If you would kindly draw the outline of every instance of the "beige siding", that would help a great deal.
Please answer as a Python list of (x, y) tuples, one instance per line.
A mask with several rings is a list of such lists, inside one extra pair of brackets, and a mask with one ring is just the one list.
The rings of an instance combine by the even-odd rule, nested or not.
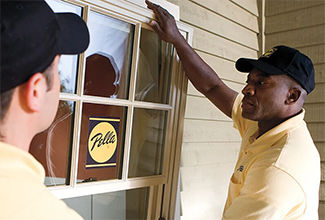
[[(185, 116), (180, 174), (181, 178), (180, 184), (181, 212), (182, 220), (192, 220), (221, 219), (223, 208), (226, 198), (229, 180), (232, 174), (237, 157), (241, 139), (238, 133), (233, 127), (232, 121), (224, 115), (189, 83)], [(180, 7), (180, 20), (194, 27), (193, 47), (198, 53), (218, 74), (228, 86), (239, 92), (243, 87), (247, 75), (236, 72), (234, 64), (239, 57), (257, 57), (258, 45), (257, 35), (258, 29), (256, 0), (172, 0), (168, 0)]]
[(266, 1), (266, 24), (265, 28), (266, 40), (266, 49), (276, 45), (282, 44), (294, 47), (309, 56), (312, 60), (315, 66), (316, 89), (309, 95), (304, 106), (306, 110), (306, 115), (305, 119), (310, 130), (311, 134), (320, 153), (322, 162), (322, 179), (320, 193), (320, 201), (319, 212), (320, 220), (325, 220), (325, 134), (325, 48), (325, 1), (321, 0), (289, 0), (285, 1), (276, 0), (272, 1)]

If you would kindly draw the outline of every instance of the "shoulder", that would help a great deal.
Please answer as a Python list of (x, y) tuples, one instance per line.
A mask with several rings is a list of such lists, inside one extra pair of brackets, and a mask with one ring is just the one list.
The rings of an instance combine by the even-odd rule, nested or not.
[(19, 183), (12, 181), (10, 181), (11, 186), (7, 193), (12, 195), (10, 197), (6, 196), (6, 202), (0, 202), (1, 206), (5, 211), (0, 214), (1, 219), (19, 220), (23, 219), (44, 220), (44, 219), (51, 220), (83, 220), (78, 213), (71, 209), (62, 201), (58, 199), (48, 191), (46, 187), (42, 184), (38, 184), (34, 182), (27, 181), (24, 183)]
[(283, 141), (283, 146), (279, 146), (275, 145), (274, 148), (282, 148), (280, 152), (279, 156), (276, 162), (275, 161), (275, 166), (283, 170), (293, 176), (300, 184), (305, 185), (309, 185), (312, 183), (317, 184), (319, 180), (320, 172), (320, 157), (317, 149), (312, 139), (304, 121), (301, 126), (287, 133)]

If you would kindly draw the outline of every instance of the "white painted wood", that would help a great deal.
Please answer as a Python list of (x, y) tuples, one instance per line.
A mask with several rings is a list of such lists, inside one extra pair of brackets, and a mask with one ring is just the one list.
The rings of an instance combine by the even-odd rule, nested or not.
[(277, 14), (294, 11), (307, 8), (310, 7), (316, 6), (320, 6), (321, 7), (324, 3), (324, 1), (322, 0), (285, 0), (287, 1), (279, 0), (275, 0), (269, 1), (267, 0), (266, 3), (266, 14), (267, 16)]
[(325, 142), (315, 142), (315, 144), (320, 154), (321, 161), (325, 161)]
[(240, 146), (240, 142), (225, 142), (221, 143), (183, 143), (182, 150), (182, 156), (181, 167), (193, 167), (197, 166), (208, 165), (228, 163), (235, 163), (236, 159), (237, 159)]
[(325, 98), (325, 83), (317, 83), (313, 92), (310, 93), (307, 97), (305, 103), (320, 103), (324, 102)]
[(267, 45), (271, 46), (271, 47), (275, 45), (287, 45), (293, 47), (300, 47), (307, 46), (311, 44), (322, 44), (324, 43), (325, 35), (325, 25), (320, 25), (316, 26), (313, 26), (300, 29), (291, 30), (290, 32), (282, 32), (270, 34), (267, 34), (266, 37)]
[(323, 64), (317, 64), (315, 65), (314, 63), (315, 75), (315, 81), (318, 83), (325, 83), (325, 63), (321, 63)]
[[(239, 93), (243, 89), (244, 85), (245, 84), (241, 84), (227, 81), (228, 80), (223, 80), (224, 83), (230, 88), (238, 92)], [(204, 97), (203, 94), (202, 94), (196, 90), (194, 86), (193, 86), (191, 82), (189, 82), (188, 85), (188, 94), (190, 95)]]
[(323, 103), (306, 103), (304, 106), (305, 111), (306, 109), (305, 120), (307, 122), (325, 122), (325, 102)]
[(200, 120), (186, 119), (184, 125), (184, 130), (183, 143), (195, 143), (218, 142), (237, 142), (241, 140), (239, 133), (233, 127), (233, 122), (220, 122)]
[(325, 123), (323, 122), (318, 122), (314, 123), (308, 123), (307, 125), (311, 134), (312, 138), (313, 138), (314, 142), (325, 142), (325, 138), (324, 131)]
[[(324, 181), (325, 179), (325, 172), (322, 172), (321, 175), (321, 181)], [(325, 170), (325, 163), (323, 160), (321, 163), (321, 169), (324, 170)]]
[[(173, 15), (175, 19), (179, 21), (179, 7), (176, 5), (169, 2), (165, 0), (152, 0), (151, 2), (158, 4), (165, 8), (165, 9), (169, 11), (169, 13)], [(143, 8), (147, 8), (147, 7), (144, 0), (124, 0), (126, 1), (141, 7)]]
[(211, 33), (198, 28), (194, 29), (193, 43), (193, 47), (198, 50), (217, 56), (222, 57), (229, 60), (234, 61), (243, 56), (251, 58), (257, 58), (257, 54), (256, 50), (251, 49), (230, 41)]
[(192, 167), (182, 167), (180, 172), (182, 180), (181, 187), (183, 191), (198, 189), (215, 186), (216, 185), (227, 185), (232, 174), (235, 165), (235, 161), (230, 163), (224, 163), (205, 165), (198, 166)]
[(239, 24), (244, 26), (249, 29), (257, 33), (258, 32), (258, 25), (256, 17), (257, 16), (250, 13), (232, 2), (228, 0), (220, 0), (216, 1), (206, 0), (190, 0), (200, 5), (205, 8), (223, 16)]
[(266, 27), (267, 33), (273, 33), (283, 31), (287, 31), (295, 29), (299, 29), (311, 26), (320, 25), (324, 24), (324, 19), (318, 19), (324, 16), (325, 11), (325, 7), (313, 6), (315, 7), (306, 8), (296, 11), (291, 11), (286, 13), (282, 13), (277, 15), (267, 17), (267, 25)]
[[(205, 62), (209, 64), (212, 69), (216, 72), (221, 79), (240, 83), (245, 83), (245, 82), (247, 78), (247, 74), (244, 74), (237, 71), (235, 67), (235, 63), (234, 61), (230, 61), (226, 59), (213, 55), (198, 51), (197, 52), (199, 55)], [(246, 55), (238, 55), (243, 57)]]
[(167, 181), (166, 177), (162, 176), (151, 176), (153, 177), (148, 177), (136, 178), (125, 181), (120, 180), (102, 181), (94, 182), (77, 184), (74, 188), (67, 186), (48, 187), (49, 191), (55, 196), (60, 199), (70, 198), (90, 195), (118, 191), (132, 189), (143, 187), (158, 185), (166, 183)]
[(325, 201), (320, 201), (319, 206), (319, 219), (321, 220), (325, 219)]
[[(317, 45), (313, 45), (313, 42), (310, 42), (310, 45), (307, 46), (302, 48), (297, 47), (297, 49), (301, 51), (303, 53), (307, 55), (312, 61), (314, 65), (319, 65), (324, 64), (325, 60), (324, 61), (325, 53), (325, 41), (324, 39), (323, 43)], [(323, 71), (325, 70), (323, 69), (322, 69)]]
[[(227, 194), (228, 184), (222, 185), (217, 185), (209, 187), (202, 187), (201, 189), (184, 191), (181, 192), (182, 208), (184, 215), (182, 216), (186, 219), (195, 220), (200, 220), (213, 219), (215, 218), (209, 218), (209, 216), (213, 216), (218, 213), (219, 217), (215, 219), (222, 219), (221, 216), (226, 198)], [(214, 211), (211, 213), (212, 209)]]
[(207, 99), (203, 97), (192, 96), (188, 96), (187, 99), (187, 106), (185, 114), (185, 118), (188, 119), (201, 119), (210, 120), (214, 121), (215, 120), (230, 121), (232, 120), (225, 115), (213, 104)]
[(259, 15), (258, 12), (256, 1), (257, 0), (230, 0), (233, 2), (237, 4), (247, 10), (253, 14), (257, 16)]
[(323, 180), (320, 185), (319, 198), (319, 200), (324, 201), (325, 201), (325, 183)]
[(192, 25), (200, 28), (214, 33), (218, 35), (242, 44), (253, 49), (258, 49), (258, 45), (256, 35), (256, 33), (249, 30), (235, 23), (201, 7), (193, 3), (186, 0), (178, 0), (178, 5), (180, 6), (181, 14), (181, 20)]

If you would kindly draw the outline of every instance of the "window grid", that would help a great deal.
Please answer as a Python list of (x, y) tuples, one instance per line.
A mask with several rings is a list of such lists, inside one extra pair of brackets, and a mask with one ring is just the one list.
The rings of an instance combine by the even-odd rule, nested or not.
[[(90, 11), (92, 11), (124, 21), (129, 23), (135, 25), (134, 41), (133, 44), (132, 61), (128, 99), (116, 99), (92, 96), (87, 95), (83, 95), (83, 91), (85, 76), (85, 63), (86, 58), (84, 53), (79, 55), (78, 64), (78, 76), (76, 86), (76, 94), (64, 93), (60, 93), (60, 100), (65, 101), (75, 101), (75, 114), (73, 130), (72, 150), (70, 176), (70, 186), (51, 186), (48, 188), (57, 188), (57, 190), (64, 188), (77, 188), (77, 180), (78, 164), (79, 154), (79, 148), (81, 127), (82, 107), (83, 103), (89, 103), (122, 106), (127, 107), (127, 115), (125, 139), (124, 146), (124, 151), (122, 171), (122, 180), (109, 180), (99, 181), (104, 184), (123, 182), (134, 182), (140, 179), (147, 179), (154, 178), (157, 183), (157, 176), (160, 176), (159, 185), (167, 182), (165, 177), (167, 172), (166, 165), (166, 156), (163, 157), (163, 171), (162, 175), (157, 175), (145, 177), (128, 178), (128, 173), (131, 141), (132, 125), (134, 108), (143, 108), (157, 110), (166, 110), (168, 115), (167, 121), (165, 143), (164, 156), (168, 150), (168, 146), (170, 146), (170, 122), (173, 109), (172, 105), (155, 103), (140, 101), (135, 101), (135, 88), (137, 76), (137, 69), (139, 49), (140, 41), (141, 27), (148, 29), (150, 28), (147, 24), (140, 21), (135, 21), (121, 16), (106, 9), (92, 5), (84, 4), (80, 2), (70, 1), (65, 1), (67, 2), (82, 7), (82, 17), (87, 23)], [(92, 186), (99, 185), (94, 182), (81, 184), (86, 187), (87, 185)], [(136, 187), (147, 186), (147, 184), (140, 185)], [(169, 96), (171, 96), (171, 92), (169, 92)]]

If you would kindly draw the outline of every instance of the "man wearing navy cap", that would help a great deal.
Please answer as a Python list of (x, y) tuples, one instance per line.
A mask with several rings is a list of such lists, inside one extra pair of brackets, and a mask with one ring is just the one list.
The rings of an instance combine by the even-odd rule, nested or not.
[(67, 207), (64, 203), (53, 196), (46, 188), (44, 184), (45, 172), (42, 166), (33, 156), (28, 153), (30, 142), (35, 135), (49, 127), (55, 117), (59, 102), (60, 82), (58, 70), (58, 65), (61, 54), (78, 54), (87, 49), (89, 42), (89, 33), (86, 24), (78, 15), (71, 13), (54, 13), (44, 0), (36, 1), (1, 1), (1, 76), (0, 147), (0, 220), (20, 220), (25, 219), (38, 220), (61, 220), (65, 219), (70, 220), (82, 219), (76, 212)]
[(217, 75), (195, 52), (187, 43), (178, 30), (174, 19), (165, 9), (146, 0), (148, 8), (153, 10), (158, 20), (152, 20), (149, 24), (162, 40), (172, 43), (175, 47), (180, 58), (186, 74), (198, 91), (202, 93), (225, 114), (234, 120), (234, 126), (240, 133), (242, 141), (237, 163), (229, 184), (228, 197), (224, 209), (223, 220), (263, 220), (270, 219), (278, 220), (282, 219), (289, 220), (297, 219), (318, 220), (318, 196), (320, 180), (320, 158), (303, 118), (305, 113), (302, 107), (306, 97), (315, 88), (313, 64), (309, 58), (295, 49), (285, 46), (276, 46), (265, 53), (258, 60), (243, 58), (236, 61), (236, 68), (241, 72), (248, 73), (246, 85), (240, 94), (232, 90), (223, 83)]

